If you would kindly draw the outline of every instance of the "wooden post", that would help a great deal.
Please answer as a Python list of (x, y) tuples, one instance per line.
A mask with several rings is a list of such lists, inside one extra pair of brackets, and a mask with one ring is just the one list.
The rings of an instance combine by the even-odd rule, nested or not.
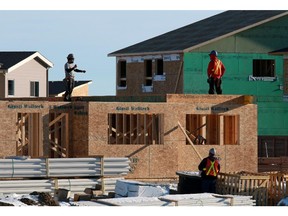
[(175, 86), (174, 93), (176, 93), (178, 86), (179, 80), (180, 78), (183, 65), (183, 61), (181, 61), (180, 64), (179, 70), (178, 71), (177, 78)]
[(196, 153), (200, 160), (204, 159), (203, 158), (199, 153), (195, 147), (193, 143), (187, 134), (185, 130), (182, 126), (178, 120), (178, 124), (180, 128), (191, 145)]

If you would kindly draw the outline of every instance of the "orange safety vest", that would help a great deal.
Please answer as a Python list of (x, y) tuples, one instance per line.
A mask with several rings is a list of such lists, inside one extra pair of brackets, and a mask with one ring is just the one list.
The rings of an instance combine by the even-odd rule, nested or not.
[(217, 175), (219, 171), (218, 167), (219, 163), (218, 160), (211, 161), (208, 157), (207, 160), (206, 167), (203, 169), (207, 177), (208, 176), (217, 176)]
[(222, 63), (219, 59), (215, 59), (215, 60), (210, 62), (208, 68), (208, 74), (209, 78), (211, 76), (215, 78), (221, 78), (223, 75), (225, 71), (224, 67), (223, 69), (223, 65)]

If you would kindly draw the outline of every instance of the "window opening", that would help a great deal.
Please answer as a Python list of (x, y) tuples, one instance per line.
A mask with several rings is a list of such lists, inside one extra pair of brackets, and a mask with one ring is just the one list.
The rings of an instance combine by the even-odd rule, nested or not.
[(14, 96), (15, 92), (15, 84), (14, 86), (15, 81), (13, 80), (8, 80), (8, 95), (10, 96)]
[[(208, 115), (192, 114), (186, 114), (186, 131), (189, 137), (194, 144), (198, 144), (221, 145), (221, 144), (228, 145), (239, 144), (239, 115), (232, 116), (228, 115), (218, 115), (212, 114)], [(188, 140), (186, 140), (186, 144), (190, 144)]]
[(275, 60), (268, 59), (262, 60), (264, 59), (254, 59), (253, 62), (253, 77), (275, 77)]
[(108, 114), (108, 143), (111, 144), (163, 144), (163, 114)]

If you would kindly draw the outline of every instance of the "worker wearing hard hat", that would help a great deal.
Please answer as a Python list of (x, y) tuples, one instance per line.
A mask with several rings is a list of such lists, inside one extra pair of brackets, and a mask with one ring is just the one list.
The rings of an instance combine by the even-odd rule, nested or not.
[(198, 167), (199, 171), (201, 172), (202, 182), (202, 192), (215, 193), (216, 193), (216, 186), (217, 176), (220, 171), (220, 165), (219, 160), (215, 157), (216, 153), (216, 152), (215, 148), (211, 148), (209, 151), (209, 156), (203, 159), (200, 163)]
[(212, 50), (209, 55), (210, 57), (210, 61), (208, 65), (207, 72), (208, 79), (207, 81), (209, 84), (209, 94), (214, 94), (216, 88), (216, 93), (218, 94), (222, 94), (222, 90), (221, 86), (222, 82), (222, 79), (221, 79), (225, 72), (225, 67), (221, 60), (218, 59), (218, 52), (214, 50)]
[(64, 95), (64, 100), (67, 101), (71, 101), (71, 98), (72, 92), (74, 88), (75, 83), (74, 78), (74, 72), (86, 73), (85, 72), (87, 71), (83, 70), (77, 69), (77, 65), (75, 64), (74, 63), (74, 56), (72, 53), (67, 56), (67, 63), (65, 63), (64, 67), (65, 73), (65, 77), (63, 80), (63, 81), (65, 85), (66, 91)]

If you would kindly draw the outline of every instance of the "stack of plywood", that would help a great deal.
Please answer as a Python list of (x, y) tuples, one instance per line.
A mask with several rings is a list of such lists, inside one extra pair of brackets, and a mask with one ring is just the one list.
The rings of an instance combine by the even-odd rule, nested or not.
[(115, 197), (156, 197), (161, 196), (167, 194), (169, 194), (169, 187), (155, 184), (145, 183), (136, 181), (128, 180), (121, 180), (121, 179), (116, 181), (115, 190)]
[(159, 197), (158, 198), (163, 201), (167, 201), (174, 202), (176, 206), (254, 206), (256, 205), (256, 201), (252, 199), (252, 196), (229, 195), (223, 195), (208, 193), (202, 193), (200, 194), (193, 194), (167, 195)]
[(239, 195), (231, 196), (226, 196), (215, 194), (204, 193), (202, 194), (188, 194), (166, 195), (158, 197), (127, 197), (106, 199), (102, 199), (95, 201), (104, 205), (113, 206), (255, 206), (256, 202), (252, 198), (251, 196), (237, 196)]

